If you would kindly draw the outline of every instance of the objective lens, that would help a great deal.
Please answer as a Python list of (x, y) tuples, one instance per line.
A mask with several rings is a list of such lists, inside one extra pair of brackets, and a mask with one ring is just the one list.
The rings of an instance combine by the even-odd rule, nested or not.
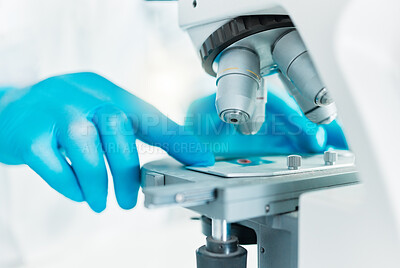
[(241, 47), (234, 47), (228, 49), (222, 53), (219, 60), (217, 78), (217, 88), (216, 105), (217, 111), (222, 121), (232, 124), (241, 124), (248, 121), (251, 117), (255, 109), (256, 95), (261, 83), (260, 70), (260, 63), (258, 55), (253, 51), (247, 48)]
[(272, 49), (272, 55), (275, 62), (278, 66), (283, 74), (292, 82), (305, 99), (314, 103), (318, 106), (325, 106), (333, 103), (334, 101), (322, 82), (314, 66), (310, 56), (300, 36), (296, 30), (287, 32), (276, 41)]

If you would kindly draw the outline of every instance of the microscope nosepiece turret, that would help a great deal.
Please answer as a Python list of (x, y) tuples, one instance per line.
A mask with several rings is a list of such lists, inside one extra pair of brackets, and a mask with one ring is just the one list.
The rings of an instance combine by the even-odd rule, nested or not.
[(241, 124), (247, 122), (252, 116), (254, 112), (256, 104), (256, 95), (261, 85), (260, 66), (259, 56), (253, 50), (243, 47), (231, 47), (221, 53), (218, 64), (217, 83), (216, 108), (221, 120), (227, 123), (234, 124)]
[(217, 77), (216, 109), (222, 121), (235, 125), (240, 133), (248, 135), (257, 133), (261, 128), (266, 118), (267, 85), (265, 77), (278, 73), (285, 86), (296, 101), (306, 117), (316, 124), (327, 124), (336, 118), (337, 112), (336, 106), (330, 92), (322, 81), (303, 41), (288, 15), (250, 15), (235, 18), (220, 27), (207, 37), (200, 48), (200, 53), (204, 70), (209, 74)]

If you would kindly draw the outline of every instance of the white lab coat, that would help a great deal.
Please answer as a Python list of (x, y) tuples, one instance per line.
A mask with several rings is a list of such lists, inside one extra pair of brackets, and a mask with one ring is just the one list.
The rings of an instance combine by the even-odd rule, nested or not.
[[(178, 29), (176, 3), (148, 3), (138, 0), (0, 0), (0, 86), (22, 86), (31, 84), (50, 76), (77, 71), (92, 71), (104, 76), (154, 105), (178, 122), (182, 122), (185, 111), (192, 100), (213, 91), (213, 80), (207, 77), (201, 69), (199, 61), (188, 37)], [(85, 203), (74, 203), (54, 191), (27, 167), (10, 167), (0, 166), (0, 267), (194, 267), (194, 250), (204, 242), (198, 223), (189, 221), (189, 212), (180, 208), (151, 211), (143, 208), (141, 195), (138, 207), (130, 211), (124, 211), (118, 207), (111, 187), (107, 209), (101, 214), (93, 213)], [(165, 156), (162, 152), (140, 144), (141, 163)]]

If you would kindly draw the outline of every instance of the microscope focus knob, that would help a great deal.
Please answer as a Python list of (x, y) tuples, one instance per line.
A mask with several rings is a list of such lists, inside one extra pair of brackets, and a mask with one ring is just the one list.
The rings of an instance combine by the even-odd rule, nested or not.
[(338, 156), (337, 152), (333, 151), (328, 151), (324, 152), (324, 157), (325, 165), (334, 165), (336, 162), (338, 158)]
[(287, 165), (289, 170), (296, 170), (300, 168), (301, 166), (302, 157), (299, 155), (289, 155), (287, 159)]

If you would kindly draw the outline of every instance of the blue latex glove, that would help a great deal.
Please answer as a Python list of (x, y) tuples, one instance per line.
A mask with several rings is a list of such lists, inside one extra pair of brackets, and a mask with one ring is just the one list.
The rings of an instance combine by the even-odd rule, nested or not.
[[(28, 88), (22, 89), (11, 89), (0, 91), (0, 162), (12, 165), (27, 164), (58, 192), (75, 201), (86, 201), (94, 211), (99, 212), (105, 209), (107, 194), (107, 174), (103, 153), (107, 158), (113, 177), (117, 201), (122, 208), (127, 209), (135, 206), (140, 183), (138, 154), (135, 144), (137, 138), (149, 144), (161, 147), (169, 154), (186, 165), (213, 165), (214, 156), (192, 135), (183, 128), (167, 118), (152, 106), (98, 75), (91, 73), (77, 73), (50, 78)], [(69, 159), (70, 163), (66, 160), (65, 156)]]
[(217, 157), (245, 157), (253, 155), (289, 154), (294, 153), (320, 153), (330, 148), (347, 149), (347, 144), (342, 130), (337, 121), (333, 121), (331, 124), (318, 126), (307, 119), (293, 99), (284, 92), (276, 90), (270, 90), (268, 93), (268, 102), (266, 105), (266, 120), (259, 132), (255, 135), (250, 136), (239, 133), (233, 125), (222, 122), (219, 118), (215, 106), (215, 94), (209, 96), (196, 101), (190, 106), (186, 122), (186, 126), (199, 136), (202, 141), (206, 143)]

